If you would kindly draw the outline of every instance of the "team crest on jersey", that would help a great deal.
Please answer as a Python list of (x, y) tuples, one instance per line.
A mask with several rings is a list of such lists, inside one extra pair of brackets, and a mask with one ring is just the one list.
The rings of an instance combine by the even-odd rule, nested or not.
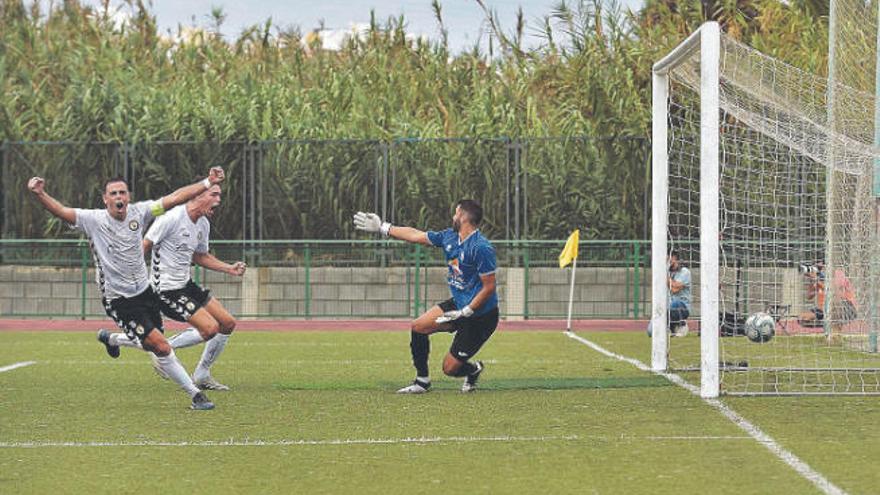
[(131, 231), (136, 231), (138, 230), (140, 226), (138, 221), (137, 220), (133, 220), (129, 222), (128, 226)]
[(192, 302), (188, 302), (186, 305), (186, 309), (190, 312), (194, 311), (195, 307), (195, 304)]
[(459, 260), (455, 258), (454, 258), (450, 260), (448, 264), (449, 264), (450, 268), (456, 277), (462, 277), (463, 273), (459, 265)]

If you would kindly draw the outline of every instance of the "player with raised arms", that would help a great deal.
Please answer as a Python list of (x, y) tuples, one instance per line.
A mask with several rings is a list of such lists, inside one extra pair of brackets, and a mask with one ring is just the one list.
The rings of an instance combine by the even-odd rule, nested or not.
[[(174, 350), (208, 342), (192, 377), (197, 387), (204, 390), (229, 390), (229, 387), (216, 381), (210, 373), (210, 368), (222, 352), (237, 322), (218, 300), (191, 279), (190, 268), (192, 263), (212, 270), (241, 277), (246, 272), (246, 264), (240, 261), (229, 265), (208, 252), (210, 229), (210, 220), (221, 203), (221, 187), (216, 184), (185, 204), (176, 207), (157, 219), (148, 230), (143, 241), (144, 252), (151, 254), (151, 283), (160, 300), (160, 309), (166, 317), (182, 322), (187, 322), (193, 326), (167, 339)], [(118, 345), (137, 348), (137, 342), (129, 340), (120, 335), (114, 342)], [(167, 375), (154, 357), (154, 368), (161, 377), (168, 379)]]
[[(143, 349), (156, 355), (160, 366), (192, 399), (191, 408), (199, 410), (214, 409), (214, 404), (196, 386), (175, 355), (171, 346), (164, 337), (158, 297), (150, 286), (143, 254), (142, 238), (148, 223), (168, 210), (191, 199), (224, 179), (224, 170), (214, 166), (205, 180), (183, 187), (160, 199), (130, 203), (130, 192), (125, 178), (114, 178), (105, 182), (103, 194), (104, 209), (84, 209), (67, 207), (45, 191), (45, 180), (40, 177), (30, 178), (28, 188), (46, 210), (88, 236), (94, 257), (97, 279), (106, 313), (131, 340), (141, 342)], [(111, 341), (102, 341), (113, 358), (118, 356), (119, 350)], [(107, 332), (105, 336), (120, 335)]]
[(397, 391), (402, 394), (421, 394), (429, 391), (431, 384), (428, 365), (430, 346), (429, 335), (439, 331), (454, 332), (455, 336), (443, 363), (443, 372), (448, 376), (465, 378), (460, 391), (469, 392), (474, 391), (484, 366), (481, 361), (469, 362), (495, 331), (499, 320), (498, 301), (496, 290), (496, 257), (494, 248), (478, 229), (484, 215), (478, 201), (466, 199), (456, 203), (452, 227), (445, 230), (424, 232), (410, 227), (393, 226), (373, 213), (358, 212), (354, 217), (355, 227), (360, 230), (380, 233), (384, 236), (442, 249), (448, 264), (447, 281), (453, 297), (437, 304), (411, 323), (411, 354), (417, 377), (411, 384)]

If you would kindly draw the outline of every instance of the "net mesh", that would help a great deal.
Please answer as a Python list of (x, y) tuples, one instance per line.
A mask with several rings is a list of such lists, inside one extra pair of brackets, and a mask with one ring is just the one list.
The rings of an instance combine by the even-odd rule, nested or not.
[[(876, 353), (878, 264), (877, 221), (872, 186), (876, 149), (874, 145), (874, 94), (862, 88), (820, 78), (760, 53), (732, 39), (722, 36), (720, 70), (719, 291), (705, 289), (711, 297), (718, 297), (722, 336), (719, 350), (722, 393), (735, 394), (880, 393), (880, 359)], [(693, 287), (699, 287), (700, 151), (700, 54), (696, 51), (669, 72), (670, 96), (668, 107), (669, 192), (668, 242), (694, 274)], [(700, 348), (698, 338), (671, 339), (669, 353), (669, 367), (686, 372), (699, 370)], [(768, 313), (776, 322), (774, 338), (761, 344), (743, 337), (749, 315)], [(698, 314), (700, 295), (696, 289), (691, 311)], [(810, 322), (811, 315), (822, 317)]]

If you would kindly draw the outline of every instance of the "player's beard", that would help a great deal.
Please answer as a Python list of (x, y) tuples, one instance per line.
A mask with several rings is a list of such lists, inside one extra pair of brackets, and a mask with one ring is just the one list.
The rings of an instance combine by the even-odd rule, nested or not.
[(455, 219), (454, 221), (453, 219), (453, 223), (452, 227), (454, 232), (459, 232), (461, 227), (461, 223), (459, 220)]

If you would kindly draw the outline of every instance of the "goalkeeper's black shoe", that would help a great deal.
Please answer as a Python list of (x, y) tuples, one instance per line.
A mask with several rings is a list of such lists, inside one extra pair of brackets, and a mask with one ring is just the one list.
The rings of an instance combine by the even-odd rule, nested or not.
[(482, 361), (477, 361), (473, 364), (476, 366), (476, 370), (472, 373), (467, 376), (461, 388), (461, 392), (465, 393), (472, 392), (477, 389), (477, 383), (481, 374), (484, 370), (484, 366)]
[(120, 355), (120, 350), (119, 346), (109, 344), (110, 331), (101, 328), (97, 334), (98, 341), (105, 345), (106, 351), (111, 358), (118, 358)]

